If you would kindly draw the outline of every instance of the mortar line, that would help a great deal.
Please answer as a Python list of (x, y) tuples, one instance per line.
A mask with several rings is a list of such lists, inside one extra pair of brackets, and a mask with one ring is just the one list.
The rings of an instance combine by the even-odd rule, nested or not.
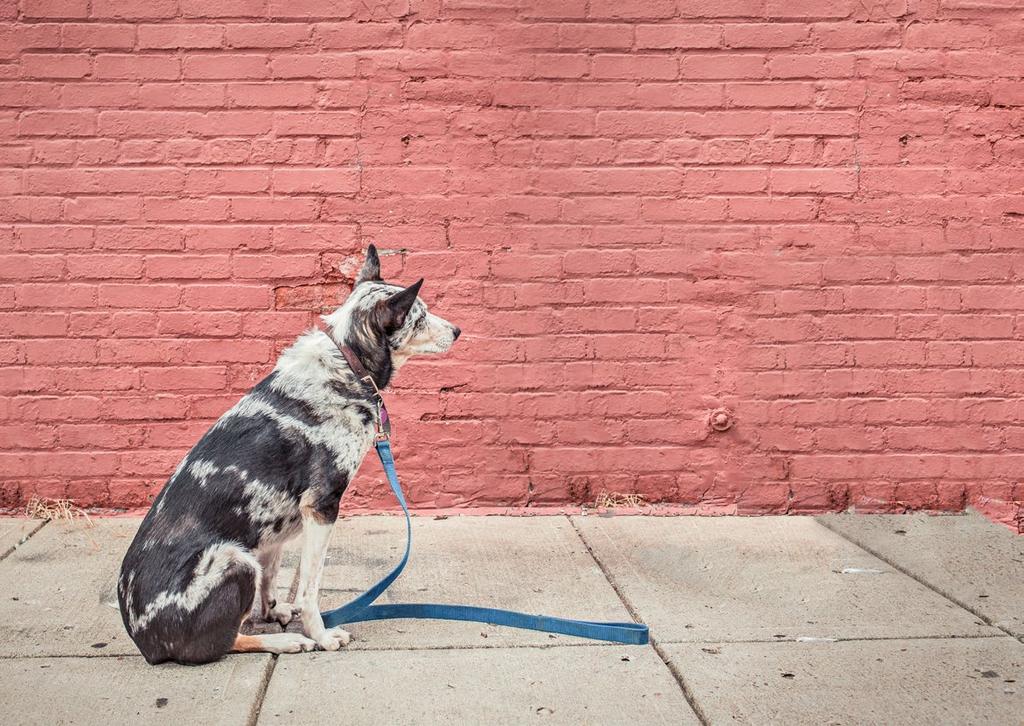
[(34, 528), (25, 536), (6, 550), (0, 553), (0, 561), (4, 560), (18, 548), (24, 544), (43, 528), (50, 520), (41, 520), (35, 528)]
[[(943, 636), (939, 635), (920, 636), (868, 637), (851, 637), (808, 643), (795, 640), (716, 640), (664, 641), (662, 645), (675, 645), (692, 646), (713, 645), (718, 646), (799, 643), (806, 645), (827, 645), (852, 642), (893, 642), (947, 640), (957, 641), (1019, 639), (1000, 633)], [(556, 650), (568, 648), (613, 648), (622, 647), (620, 643), (596, 643), (509, 644), (497, 646), (469, 645), (411, 646), (380, 647), (348, 650), (351, 654), (362, 653), (373, 654), (378, 653), (452, 651), (492, 651), (497, 652), (511, 650)], [(86, 654), (32, 654), (16, 655), (0, 654), (0, 661), (19, 660), (74, 659), (142, 658), (138, 653), (112, 653)], [(272, 655), (276, 662), (278, 655)], [(239, 657), (249, 657), (243, 654)]]
[[(686, 701), (702, 726), (710, 726), (710, 721), (701, 708), (679, 669), (674, 665), (667, 654), (653, 635), (649, 635), (649, 644), (676, 681)], [(637, 610), (629, 600), (614, 580), (609, 570), (596, 554), (571, 516), (564, 515), (591, 557), (597, 565), (611, 587), (635, 622), (643, 622)]]
[(1024, 636), (1019, 636), (1002, 626), (995, 623), (988, 617), (960, 599), (944, 591), (937, 586), (924, 579), (880, 552), (834, 528), (817, 518), (813, 518), (815, 522), (829, 531), (887, 564), (894, 569), (910, 578), (930, 590), (980, 619), (984, 624), (999, 630), (1020, 642), (1024, 642)]

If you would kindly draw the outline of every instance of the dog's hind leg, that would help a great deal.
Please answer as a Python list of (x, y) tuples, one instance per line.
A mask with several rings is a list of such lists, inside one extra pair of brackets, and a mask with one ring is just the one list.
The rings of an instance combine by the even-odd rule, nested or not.
[(236, 653), (265, 652), (278, 654), (306, 652), (313, 650), (318, 645), (315, 641), (298, 633), (285, 632), (259, 635), (248, 635), (238, 634), (235, 639), (232, 651)]
[(231, 650), (237, 636), (240, 621), (249, 613), (254, 600), (260, 575), (260, 565), (250, 553), (234, 545), (222, 543), (208, 547), (204, 552), (188, 585), (183, 591), (159, 594), (141, 614), (135, 614), (129, 634), (151, 665), (169, 660), (184, 664), (212, 663)]
[(259, 592), (259, 617), (269, 622), (277, 622), (283, 627), (294, 619), (296, 610), (290, 602), (279, 602), (276, 597), (276, 579), (279, 568), (282, 550), (282, 545), (276, 545), (257, 551), (257, 557), (262, 569)]

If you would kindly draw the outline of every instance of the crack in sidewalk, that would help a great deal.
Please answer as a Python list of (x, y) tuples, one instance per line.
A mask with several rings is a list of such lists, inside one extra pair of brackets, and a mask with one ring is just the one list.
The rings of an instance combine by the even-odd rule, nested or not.
[[(247, 719), (247, 726), (256, 726), (261, 715), (263, 705), (273, 676), (275, 672), (279, 656), (271, 653), (270, 659), (265, 667)], [(299, 572), (296, 567), (288, 591), (288, 602), (294, 602), (297, 593)]]
[(1019, 641), (1024, 643), (1024, 636), (1020, 636), (1000, 625), (970, 605), (914, 573), (904, 566), (864, 543), (853, 538), (817, 518), (814, 518), (815, 523), (880, 560), (899, 572), (970, 613), (988, 626), (994, 628)]
[(50, 520), (40, 520), (37, 525), (27, 534), (14, 544), (10, 546), (5, 550), (0, 553), (0, 561), (4, 560), (18, 548), (22, 546), (45, 526)]
[[(702, 726), (710, 726), (710, 721), (701, 708), (679, 669), (674, 664), (654, 636), (649, 635), (649, 644), (670, 672), (678, 684), (685, 699)], [(566, 518), (593, 560), (597, 565), (631, 617), (635, 622), (642, 623), (639, 613), (614, 580), (609, 570), (598, 557), (583, 534), (571, 516), (566, 516)]]

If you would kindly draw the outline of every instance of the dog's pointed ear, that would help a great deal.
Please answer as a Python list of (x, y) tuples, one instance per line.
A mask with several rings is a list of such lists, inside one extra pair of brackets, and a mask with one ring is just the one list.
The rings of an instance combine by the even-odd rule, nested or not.
[(371, 243), (367, 249), (366, 258), (362, 267), (355, 281), (355, 285), (370, 281), (381, 281), (380, 260), (376, 247)]
[(388, 322), (390, 329), (395, 330), (404, 325), (406, 318), (417, 297), (424, 280), (420, 278), (416, 283), (386, 299), (384, 304), (388, 312)]

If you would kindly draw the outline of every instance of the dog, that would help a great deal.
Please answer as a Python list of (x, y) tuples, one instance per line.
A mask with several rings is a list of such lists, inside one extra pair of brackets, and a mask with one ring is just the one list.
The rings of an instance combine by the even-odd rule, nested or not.
[[(344, 492), (374, 440), (380, 418), (375, 397), (412, 355), (447, 352), (461, 333), (458, 327), (430, 313), (418, 295), (423, 279), (405, 289), (382, 281), (378, 251), (370, 245), (350, 296), (336, 311), (322, 317), (327, 331), (309, 330), (280, 355), (274, 370), (217, 421), (183, 459), (152, 504), (122, 562), (117, 590), (121, 616), (130, 636), (148, 663), (200, 664), (215, 661), (229, 652), (296, 653), (318, 648), (333, 652), (349, 642), (350, 634), (339, 628), (326, 629), (319, 611), (319, 589), (328, 539)], [(303, 534), (296, 603), (276, 602), (274, 584), (284, 543)], [(302, 633), (239, 634), (240, 625), (250, 616), (287, 625), (295, 616), (301, 619)], [(371, 380), (362, 380), (345, 356), (354, 356)]]

